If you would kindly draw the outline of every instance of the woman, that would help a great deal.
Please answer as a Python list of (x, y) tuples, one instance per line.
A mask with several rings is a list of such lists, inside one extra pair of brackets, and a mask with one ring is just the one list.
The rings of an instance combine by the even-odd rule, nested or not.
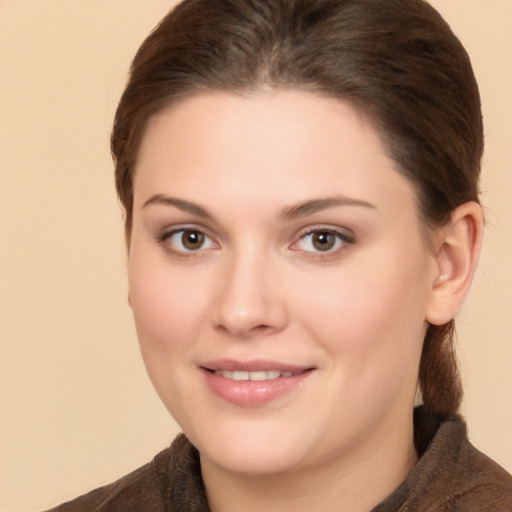
[[(130, 297), (144, 360), (155, 389), (185, 433), (148, 465), (118, 481), (54, 510), (341, 510), (506, 510), (512, 508), (512, 477), (469, 444), (458, 410), (462, 394), (453, 347), (453, 319), (468, 293), (479, 252), (483, 221), (477, 193), (483, 138), (478, 90), (467, 54), (440, 16), (422, 0), (292, 0), (185, 0), (168, 15), (142, 45), (133, 62), (131, 75), (118, 109), (112, 139), (118, 194), (125, 210)], [(418, 388), (422, 406), (413, 409)]]

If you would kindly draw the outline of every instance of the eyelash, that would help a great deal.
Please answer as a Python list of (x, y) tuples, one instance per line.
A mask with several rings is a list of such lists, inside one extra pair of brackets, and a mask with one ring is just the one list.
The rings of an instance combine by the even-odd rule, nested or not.
[[(330, 258), (336, 255), (341, 251), (345, 249), (347, 245), (352, 245), (356, 241), (354, 237), (331, 227), (315, 226), (300, 234), (298, 238), (290, 247), (291, 251), (302, 252), (306, 257), (324, 259)], [(203, 255), (204, 251), (219, 247), (218, 243), (202, 229), (196, 226), (182, 226), (168, 231), (163, 231), (157, 238), (158, 243), (164, 246), (165, 250), (175, 256), (182, 258), (198, 257)], [(182, 238), (185, 233), (196, 234), (203, 236), (205, 240), (214, 247), (210, 247), (204, 248), (204, 243), (196, 250), (176, 249), (170, 242), (172, 237), (181, 233)], [(333, 242), (339, 245), (324, 251), (320, 250), (307, 250), (295, 248), (308, 237), (311, 237), (316, 234), (324, 234), (334, 236), (336, 240)]]
[(218, 244), (202, 229), (196, 226), (181, 226), (178, 228), (162, 232), (157, 238), (158, 243), (163, 246), (165, 250), (174, 256), (181, 258), (188, 258), (201, 256), (205, 250), (202, 246), (195, 250), (175, 249), (170, 241), (174, 235), (182, 233), (182, 237), (185, 233), (196, 234), (205, 237), (205, 240), (209, 240), (212, 245), (218, 246)]
[(312, 258), (325, 259), (334, 257), (346, 249), (348, 245), (354, 244), (357, 240), (353, 236), (333, 228), (325, 226), (315, 226), (300, 234), (296, 242), (292, 243), (291, 250), (301, 251), (301, 249), (294, 249), (300, 242), (305, 240), (307, 237), (311, 237), (316, 234), (325, 234), (335, 236), (335, 244), (337, 243), (338, 247), (328, 249), (324, 251), (320, 250), (310, 250), (312, 251), (302, 250), (306, 257)]

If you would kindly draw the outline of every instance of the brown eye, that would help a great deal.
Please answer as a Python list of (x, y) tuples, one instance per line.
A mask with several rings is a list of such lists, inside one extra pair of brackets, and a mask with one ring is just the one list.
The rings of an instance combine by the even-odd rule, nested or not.
[(337, 253), (337, 250), (348, 244), (353, 244), (354, 240), (353, 237), (341, 232), (335, 230), (321, 229), (315, 229), (303, 235), (292, 247), (295, 250), (299, 250), (308, 253)]
[(312, 234), (312, 238), (311, 242), (315, 249), (319, 251), (327, 251), (331, 249), (335, 246), (336, 242), (336, 237), (332, 232), (324, 231), (319, 231)]
[(203, 245), (205, 240), (205, 236), (203, 233), (196, 231), (183, 231), (181, 238), (181, 242), (184, 248), (188, 250), (193, 251), (200, 249)]
[(215, 244), (211, 238), (201, 231), (194, 229), (179, 229), (167, 235), (164, 235), (163, 239), (168, 247), (173, 251), (177, 253), (197, 252), (202, 250), (214, 248)]

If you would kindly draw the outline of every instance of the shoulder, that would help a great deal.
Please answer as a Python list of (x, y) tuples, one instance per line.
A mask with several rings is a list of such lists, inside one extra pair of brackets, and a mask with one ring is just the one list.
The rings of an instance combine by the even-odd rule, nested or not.
[(454, 471), (457, 478), (457, 485), (453, 490), (452, 495), (447, 497), (445, 508), (439, 508), (443, 510), (457, 512), (495, 512), (512, 511), (512, 476), (499, 465), (477, 449), (467, 440), (462, 444), (460, 454)]
[(387, 499), (372, 512), (512, 512), (512, 476), (492, 460), (473, 446), (468, 439), (464, 421), (457, 415), (441, 417), (432, 415), (420, 408), (415, 411), (415, 424), (416, 446), (420, 458), (416, 466), (402, 485)]
[(111, 484), (96, 489), (71, 501), (62, 504), (46, 512), (123, 512), (144, 510), (146, 512), (165, 512), (165, 506), (164, 497), (155, 467), (156, 460), (168, 457), (168, 450), (164, 450), (157, 455), (154, 460)]
[(512, 511), (512, 476), (495, 462), (472, 445), (468, 439), (464, 422), (459, 417), (453, 417), (442, 423), (427, 453), (426, 462), (432, 462), (438, 469), (438, 477), (432, 479), (431, 483), (438, 495), (437, 511), (492, 512)]
[(111, 484), (92, 491), (76, 499), (63, 504), (47, 512), (157, 512), (194, 510), (195, 511), (209, 511), (201, 475), (199, 453), (182, 433), (174, 441), (169, 448), (160, 452), (151, 462)]
[(431, 508), (419, 509), (443, 512), (497, 512), (512, 511), (512, 476), (496, 463), (472, 445), (468, 439), (465, 422), (457, 416), (439, 419), (438, 425), (429, 445), (417, 465), (416, 474), (412, 475), (417, 487), (415, 494), (419, 504), (427, 504)]

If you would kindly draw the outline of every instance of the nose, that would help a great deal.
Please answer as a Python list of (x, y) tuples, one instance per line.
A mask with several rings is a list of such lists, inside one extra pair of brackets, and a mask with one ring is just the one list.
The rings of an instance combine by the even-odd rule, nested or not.
[(219, 291), (213, 313), (213, 322), (216, 329), (222, 331), (240, 339), (247, 339), (276, 333), (284, 329), (288, 322), (288, 311), (277, 269), (268, 259), (249, 252), (239, 256), (226, 263), (226, 269), (219, 277)]

